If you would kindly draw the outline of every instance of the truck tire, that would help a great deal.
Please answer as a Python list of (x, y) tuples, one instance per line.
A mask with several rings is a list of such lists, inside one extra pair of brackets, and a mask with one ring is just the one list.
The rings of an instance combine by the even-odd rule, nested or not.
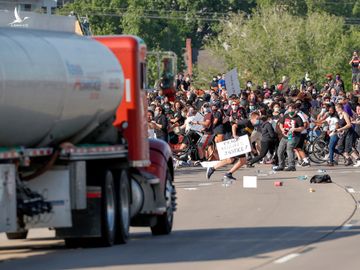
[(104, 173), (104, 177), (102, 185), (101, 220), (101, 224), (102, 232), (101, 236), (98, 240), (98, 245), (103, 246), (111, 246), (115, 243), (116, 229), (116, 217), (117, 215), (116, 194), (113, 175), (110, 171), (106, 170)]
[(175, 209), (176, 201), (176, 194), (175, 187), (173, 183), (173, 178), (169, 171), (167, 169), (165, 188), (166, 209), (165, 213), (157, 217), (157, 221), (156, 225), (151, 227), (151, 231), (153, 235), (165, 235), (169, 234), (172, 230), (174, 213)]
[(28, 230), (22, 230), (24, 231), (14, 232), (7, 232), (6, 235), (9, 240), (13, 240), (26, 239), (28, 234)]
[(129, 238), (130, 222), (130, 204), (131, 200), (130, 189), (130, 183), (128, 175), (126, 170), (121, 170), (114, 174), (115, 178), (117, 194), (117, 212), (116, 227), (117, 227), (115, 240), (117, 244), (126, 244)]
[(99, 219), (98, 222), (101, 222), (101, 235), (98, 237), (75, 237), (65, 238), (65, 245), (67, 248), (90, 247), (108, 247), (114, 245), (115, 241), (116, 231), (117, 205), (117, 199), (114, 178), (113, 173), (109, 170), (104, 169), (95, 165), (92, 165), (92, 169), (88, 173), (88, 185), (101, 186), (101, 195)]

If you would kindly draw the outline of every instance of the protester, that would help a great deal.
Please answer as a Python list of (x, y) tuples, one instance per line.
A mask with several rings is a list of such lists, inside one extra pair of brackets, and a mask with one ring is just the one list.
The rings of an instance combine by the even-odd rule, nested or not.
[[(301, 137), (301, 133), (304, 129), (304, 124), (302, 120), (296, 113), (296, 107), (294, 103), (288, 104), (288, 112), (284, 116), (279, 122), (279, 127), (283, 136), (280, 141), (278, 148), (279, 165), (273, 170), (278, 171), (286, 170), (284, 171), (296, 171), (294, 150), (300, 142)], [(285, 168), (285, 150), (288, 158), (288, 167)]]
[[(360, 166), (359, 155), (360, 107), (357, 92), (345, 92), (344, 82), (338, 73), (333, 80), (332, 74), (327, 74), (325, 83), (320, 90), (307, 73), (299, 89), (296, 85), (290, 85), (290, 79), (285, 77), (276, 85), (270, 85), (265, 79), (260, 85), (256, 85), (250, 80), (245, 84), (245, 88), (236, 94), (228, 95), (225, 83), (224, 74), (215, 75), (207, 89), (197, 89), (188, 74), (183, 75), (179, 73), (177, 77), (177, 91), (173, 102), (160, 87), (157, 91), (148, 93), (148, 117), (149, 129), (154, 130), (148, 134), (169, 142), (174, 151), (181, 151), (185, 149), (196, 149), (195, 153), (187, 153), (187, 159), (191, 159), (193, 166), (202, 161), (217, 159), (217, 152), (215, 144), (230, 139), (236, 139), (245, 134), (248, 136), (252, 149), (247, 155), (219, 162), (216, 166), (208, 171), (208, 177), (218, 168), (235, 161), (234, 165), (228, 172), (227, 179), (235, 178), (231, 175), (246, 163), (250, 168), (259, 163), (276, 163), (274, 170), (294, 171), (296, 162), (303, 166), (310, 166), (310, 160), (305, 145), (313, 142), (314, 138), (325, 133), (323, 139), (327, 146), (329, 154), (328, 161), (329, 166), (334, 166), (339, 155), (344, 155), (346, 165)], [(351, 65), (356, 67), (358, 56), (354, 56)]]

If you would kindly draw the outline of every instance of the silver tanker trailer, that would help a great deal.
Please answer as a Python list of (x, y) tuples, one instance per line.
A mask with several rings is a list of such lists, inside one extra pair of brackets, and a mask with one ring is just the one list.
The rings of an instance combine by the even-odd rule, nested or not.
[[(68, 246), (94, 244), (109, 246), (117, 242), (124, 243), (129, 238), (129, 225), (150, 226), (154, 234), (166, 234), (171, 232), (173, 214), (175, 207), (175, 191), (173, 183), (172, 159), (168, 146), (158, 141), (151, 142), (149, 152), (152, 161), (152, 151), (158, 148), (164, 153), (161, 168), (155, 168), (158, 174), (150, 172), (158, 165), (151, 164), (152, 168), (132, 168), (128, 158), (129, 145), (122, 134), (122, 129), (112, 125), (124, 92), (124, 72), (119, 60), (108, 47), (90, 38), (69, 33), (7, 28), (0, 28), (0, 213), (0, 232), (6, 232), (10, 239), (25, 238), (29, 229), (43, 227), (55, 229), (58, 237), (63, 238)], [(140, 123), (127, 123), (123, 127), (131, 124), (136, 125)]]

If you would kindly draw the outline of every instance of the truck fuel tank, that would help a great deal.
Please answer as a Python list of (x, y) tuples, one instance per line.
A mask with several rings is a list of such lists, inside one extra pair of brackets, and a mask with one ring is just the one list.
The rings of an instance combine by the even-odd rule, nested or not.
[(70, 33), (8, 28), (0, 28), (0, 124), (1, 128), (0, 137), (0, 146), (5, 147), (22, 145), (26, 147), (54, 145), (65, 140), (69, 140), (85, 130), (88, 134), (99, 125), (113, 116), (123, 96), (124, 77), (121, 65), (109, 49), (93, 39)]

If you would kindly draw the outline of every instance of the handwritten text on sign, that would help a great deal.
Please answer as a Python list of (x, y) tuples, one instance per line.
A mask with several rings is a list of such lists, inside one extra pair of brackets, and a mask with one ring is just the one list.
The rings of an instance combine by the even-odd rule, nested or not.
[(246, 153), (251, 152), (251, 147), (248, 136), (247, 135), (243, 135), (237, 139), (232, 139), (217, 143), (216, 144), (217, 149), (219, 154), (219, 159), (222, 160), (233, 157), (241, 155)]

